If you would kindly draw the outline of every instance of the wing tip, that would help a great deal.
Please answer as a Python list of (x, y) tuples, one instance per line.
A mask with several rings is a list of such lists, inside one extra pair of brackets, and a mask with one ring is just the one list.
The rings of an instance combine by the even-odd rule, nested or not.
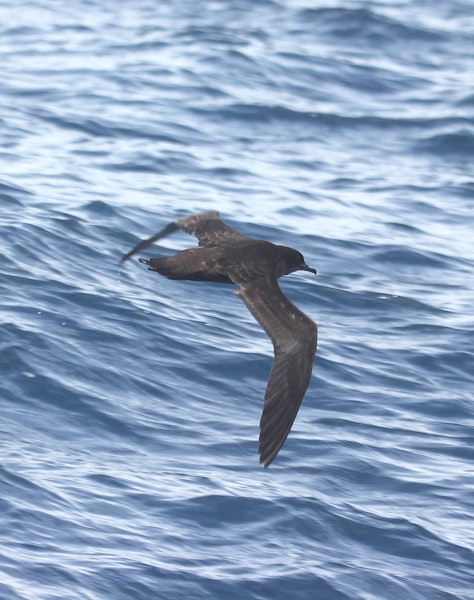
[(259, 451), (260, 456), (259, 460), (261, 465), (266, 469), (270, 466), (276, 457), (280, 449), (279, 447), (278, 450), (271, 452)]
[(122, 264), (131, 257), (138, 252), (146, 248), (156, 241), (176, 231), (180, 228), (178, 221), (173, 221), (164, 228), (159, 232), (148, 238), (140, 241), (138, 244), (122, 257), (119, 264)]
[(260, 463), (262, 464), (264, 468), (268, 468), (277, 456), (283, 445), (286, 440), (288, 433), (283, 438), (276, 441), (270, 438), (265, 441), (260, 437), (259, 449), (258, 450)]

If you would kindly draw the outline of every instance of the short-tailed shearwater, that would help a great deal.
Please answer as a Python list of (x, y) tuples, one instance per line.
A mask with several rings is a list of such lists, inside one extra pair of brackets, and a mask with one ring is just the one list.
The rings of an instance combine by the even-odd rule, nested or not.
[(270, 465), (283, 445), (292, 426), (311, 378), (312, 367), (317, 345), (317, 325), (287, 299), (277, 283), (279, 277), (301, 269), (316, 274), (316, 270), (307, 265), (302, 254), (291, 248), (244, 236), (227, 225), (221, 220), (217, 211), (209, 211), (181, 218), (169, 224), (160, 232), (141, 242), (122, 258), (121, 263), (154, 242), (180, 228), (189, 234), (194, 233), (198, 240), (198, 247), (187, 249), (167, 258), (138, 259), (152, 270), (171, 279), (180, 280), (208, 281), (237, 284), (240, 288), (236, 293), (244, 302), (252, 314), (272, 340), (274, 348), (274, 359), (265, 394), (263, 411), (260, 422), (259, 453), (261, 462), (266, 468)]

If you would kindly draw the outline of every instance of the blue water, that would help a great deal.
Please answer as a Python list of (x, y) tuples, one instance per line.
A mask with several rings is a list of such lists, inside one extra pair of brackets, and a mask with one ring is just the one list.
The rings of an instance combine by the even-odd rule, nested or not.
[[(473, 54), (474, 8), (471, 0), (403, 0), (311, 2), (307, 0), (133, 2), (27, 0), (0, 4), (0, 166), (0, 598), (7, 600), (182, 600), (469, 600), (474, 590), (474, 243), (474, 131)], [(312, 380), (291, 434), (273, 465), (264, 471), (257, 457), (258, 422), (272, 355), (271, 343), (228, 285), (166, 281), (133, 260), (119, 267), (121, 254), (177, 217), (213, 208), (242, 233), (298, 248), (319, 274), (297, 273), (282, 280), (283, 291), (319, 325), (319, 345)], [(166, 255), (196, 242), (179, 232), (146, 252), (146, 256)]]

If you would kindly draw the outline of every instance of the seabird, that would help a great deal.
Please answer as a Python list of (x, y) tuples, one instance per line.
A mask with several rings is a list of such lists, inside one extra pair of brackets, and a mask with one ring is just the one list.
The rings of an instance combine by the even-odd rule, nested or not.
[(316, 274), (316, 270), (307, 265), (302, 254), (294, 249), (242, 235), (224, 223), (216, 211), (208, 211), (181, 218), (169, 224), (160, 232), (141, 242), (122, 258), (121, 263), (161, 238), (180, 229), (189, 234), (195, 234), (198, 240), (198, 247), (187, 249), (167, 258), (139, 258), (139, 262), (149, 265), (149, 269), (174, 280), (208, 281), (237, 284), (240, 289), (236, 292), (273, 342), (274, 358), (265, 394), (263, 411), (260, 422), (259, 451), (260, 461), (266, 468), (270, 465), (283, 445), (292, 426), (310, 381), (317, 343), (317, 325), (287, 299), (277, 283), (279, 277), (301, 270)]

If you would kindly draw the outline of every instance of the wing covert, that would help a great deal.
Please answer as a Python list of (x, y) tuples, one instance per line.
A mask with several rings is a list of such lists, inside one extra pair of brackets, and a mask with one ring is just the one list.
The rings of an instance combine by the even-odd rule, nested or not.
[(222, 221), (217, 211), (206, 211), (208, 212), (199, 213), (178, 219), (176, 223), (179, 227), (189, 234), (193, 233), (197, 236), (199, 246), (209, 246), (227, 239), (242, 239), (246, 237), (236, 231)]

